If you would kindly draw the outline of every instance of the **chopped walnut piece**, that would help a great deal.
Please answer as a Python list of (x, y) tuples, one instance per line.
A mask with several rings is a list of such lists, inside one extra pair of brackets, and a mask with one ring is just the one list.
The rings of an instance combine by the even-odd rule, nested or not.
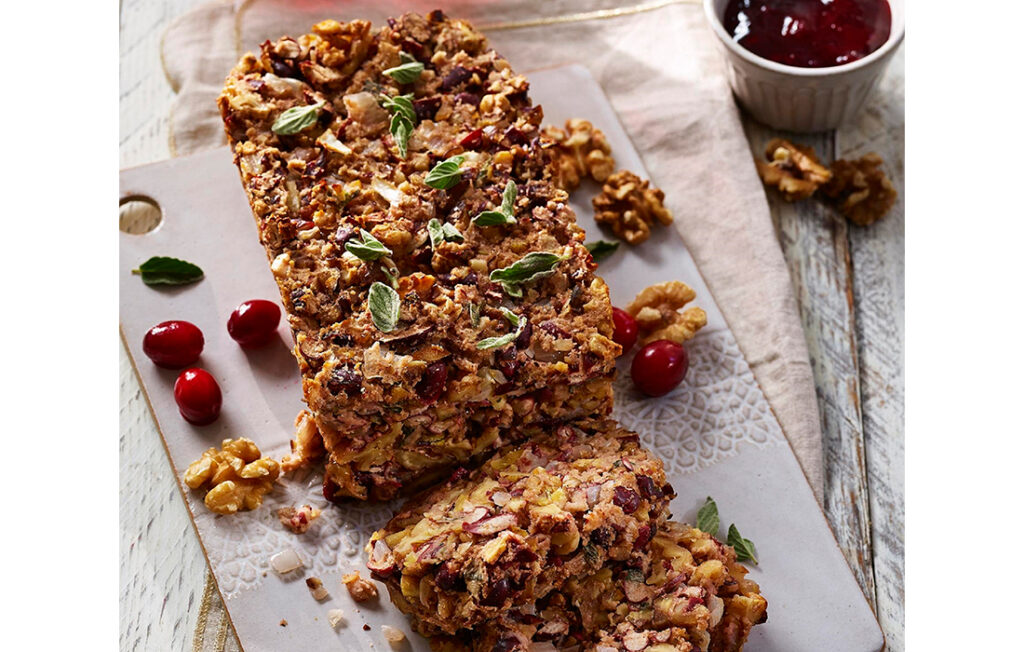
[(604, 182), (613, 172), (615, 165), (614, 159), (611, 155), (611, 148), (603, 132), (586, 120), (575, 118), (567, 121), (564, 129), (553, 126), (543, 127), (542, 135), (555, 143), (549, 168), (553, 183), (565, 191), (570, 192), (578, 187), (583, 177), (588, 176), (599, 182)]
[(381, 630), (384, 637), (392, 646), (396, 646), (406, 639), (404, 632), (396, 628), (386, 625), (382, 625)]
[(322, 511), (307, 504), (300, 507), (290, 507), (280, 508), (277, 513), (280, 522), (294, 533), (299, 534), (305, 533), (309, 528), (314, 520), (320, 516)]
[(896, 201), (897, 193), (893, 185), (881, 168), (883, 161), (877, 153), (870, 153), (859, 159), (851, 161), (839, 159), (832, 166), (832, 180), (821, 189), (825, 195), (834, 200), (841, 213), (856, 224), (863, 226), (869, 225), (881, 218), (890, 210)]
[(650, 187), (650, 182), (642, 179), (630, 172), (622, 170), (608, 177), (604, 184), (601, 194), (593, 199), (596, 221), (600, 224), (608, 224), (617, 236), (634, 245), (644, 242), (650, 236), (650, 227), (656, 221), (664, 225), (672, 224), (673, 218), (671, 213), (664, 205), (664, 193), (659, 189)]
[(808, 198), (822, 185), (829, 182), (833, 174), (820, 163), (812, 148), (793, 144), (783, 139), (774, 139), (769, 142), (765, 152), (766, 161), (755, 159), (757, 170), (765, 186), (776, 187), (782, 194), (784, 199), (791, 202), (796, 200)]
[(370, 581), (361, 578), (358, 571), (344, 575), (341, 579), (346, 586), (352, 598), (357, 602), (363, 602), (378, 598), (378, 591), (375, 585)]
[(697, 306), (680, 311), (684, 306), (695, 298), (696, 292), (686, 284), (679, 281), (667, 281), (650, 286), (639, 293), (626, 309), (637, 321), (641, 339), (641, 345), (657, 340), (669, 340), (680, 344), (694, 337), (699, 329), (706, 325), (707, 319), (705, 311)]
[(319, 601), (321, 601), (329, 597), (329, 591), (323, 586), (323, 582), (317, 577), (310, 577), (305, 580), (307, 586), (313, 598)]
[(224, 440), (220, 451), (212, 447), (186, 469), (184, 480), (190, 489), (208, 488), (204, 501), (208, 509), (219, 514), (231, 514), (241, 510), (251, 510), (260, 506), (265, 495), (271, 491), (280, 471), (278, 461), (262, 457), (259, 449), (253, 441), (241, 438), (235, 440), (229, 439)]
[(284, 456), (281, 461), (281, 469), (286, 472), (308, 467), (323, 456), (325, 451), (322, 438), (311, 414), (304, 410), (297, 415), (295, 422), (295, 432), (294, 437), (290, 443), (291, 447), (291, 454)]

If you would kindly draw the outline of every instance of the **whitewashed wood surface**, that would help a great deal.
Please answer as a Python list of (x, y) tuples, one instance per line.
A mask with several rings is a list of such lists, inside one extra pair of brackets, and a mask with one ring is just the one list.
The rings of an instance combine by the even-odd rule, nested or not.
[[(904, 204), (903, 200), (904, 118), (904, 57), (902, 47), (858, 123), (834, 133), (792, 139), (813, 146), (827, 159), (858, 156), (871, 150), (881, 154), (901, 198), (890, 215), (870, 228), (853, 227), (814, 201), (788, 205), (769, 195), (776, 229), (792, 275), (812, 359), (825, 438), (826, 512), (847, 559), (878, 616), (890, 651), (904, 651), (904, 538)], [(121, 556), (120, 567), (120, 646), (122, 650), (179, 650), (191, 648), (206, 577), (206, 564), (132, 366), (122, 345), (120, 349), (120, 486)], [(127, 167), (169, 158), (168, 115), (173, 93), (163, 74), (159, 56), (159, 41), (168, 22), (204, 0), (121, 0), (120, 11), (120, 165)], [(745, 126), (755, 153), (777, 133), (747, 120)]]

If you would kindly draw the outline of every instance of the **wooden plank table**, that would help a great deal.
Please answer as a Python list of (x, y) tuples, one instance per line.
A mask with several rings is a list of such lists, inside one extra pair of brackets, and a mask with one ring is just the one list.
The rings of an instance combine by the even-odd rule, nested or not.
[[(788, 137), (814, 147), (824, 159), (856, 157), (873, 150), (881, 155), (900, 197), (890, 216), (868, 228), (854, 226), (816, 202), (785, 203), (769, 195), (775, 229), (789, 266), (810, 351), (824, 433), (826, 485), (824, 509), (849, 563), (879, 618), (890, 652), (904, 651), (904, 456), (903, 433), (904, 405), (904, 55), (900, 47), (881, 85), (856, 123), (833, 133)], [(121, 531), (120, 594), (121, 650), (186, 649), (192, 646), (208, 571), (151, 416), (123, 345), (120, 350), (120, 511)], [(168, 110), (174, 94), (161, 72), (159, 41), (169, 21), (205, 0), (122, 0), (120, 7), (120, 162), (123, 168), (168, 158)], [(745, 119), (745, 129), (753, 151), (760, 153), (768, 140), (781, 134)]]

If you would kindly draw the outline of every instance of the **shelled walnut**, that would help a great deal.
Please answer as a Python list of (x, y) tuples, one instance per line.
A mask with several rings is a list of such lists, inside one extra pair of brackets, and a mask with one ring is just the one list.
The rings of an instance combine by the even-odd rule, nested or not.
[(588, 176), (599, 182), (605, 181), (613, 172), (615, 165), (614, 159), (611, 155), (611, 148), (603, 132), (586, 120), (575, 118), (567, 121), (564, 129), (553, 126), (543, 127), (542, 135), (556, 144), (552, 147), (551, 174), (553, 183), (569, 193), (580, 185), (582, 178)]
[(357, 602), (364, 602), (378, 598), (378, 591), (376, 586), (371, 581), (361, 578), (358, 571), (344, 575), (341, 579), (347, 588), (352, 598)]
[(323, 456), (325, 452), (322, 438), (311, 414), (304, 410), (297, 415), (295, 422), (295, 433), (291, 443), (291, 454), (284, 456), (281, 461), (281, 469), (286, 472), (308, 467)]
[(262, 457), (259, 449), (253, 441), (244, 438), (223, 440), (220, 452), (215, 448), (211, 448), (189, 466), (184, 477), (185, 484), (192, 489), (208, 488), (204, 501), (208, 509), (219, 514), (231, 514), (241, 510), (251, 510), (260, 506), (265, 495), (270, 492), (280, 473), (280, 467), (277, 461)]
[(859, 159), (853, 160), (837, 160), (832, 166), (833, 178), (821, 190), (826, 196), (834, 200), (839, 211), (854, 223), (863, 226), (871, 224), (886, 214), (895, 204), (897, 193), (893, 185), (882, 169), (883, 160), (876, 153), (870, 153)]
[(595, 211), (595, 220), (600, 224), (608, 224), (616, 235), (633, 245), (643, 243), (650, 235), (650, 227), (656, 222), (665, 225), (671, 224), (673, 220), (671, 213), (664, 205), (664, 193), (659, 189), (650, 187), (650, 182), (641, 179), (630, 171), (622, 170), (609, 176), (603, 186), (601, 194), (594, 198), (592, 203)]
[(642, 345), (652, 341), (666, 339), (680, 344), (694, 337), (699, 329), (707, 324), (706, 312), (698, 306), (679, 311), (696, 297), (695, 291), (687, 285), (679, 281), (668, 281), (653, 285), (641, 291), (626, 309), (637, 321)]
[(829, 182), (832, 177), (832, 172), (820, 162), (812, 148), (794, 144), (782, 139), (774, 139), (768, 143), (765, 152), (766, 161), (755, 158), (757, 170), (765, 186), (775, 187), (780, 191), (786, 201), (793, 201), (810, 197), (821, 186)]

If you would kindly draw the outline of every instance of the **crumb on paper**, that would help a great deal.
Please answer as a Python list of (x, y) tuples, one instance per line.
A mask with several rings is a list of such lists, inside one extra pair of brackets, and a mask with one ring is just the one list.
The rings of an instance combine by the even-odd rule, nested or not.
[(836, 160), (832, 166), (832, 179), (822, 188), (822, 192), (835, 202), (837, 209), (851, 221), (860, 226), (870, 225), (885, 215), (894, 205), (898, 194), (882, 168), (883, 161), (880, 156), (874, 153), (870, 153), (856, 160)]
[(832, 177), (832, 172), (820, 162), (812, 148), (795, 144), (783, 139), (774, 139), (768, 143), (765, 152), (765, 160), (755, 159), (757, 170), (765, 186), (773, 187), (779, 190), (785, 200), (790, 202), (811, 197), (820, 186), (829, 182)]
[(620, 170), (607, 178), (599, 195), (592, 200), (596, 223), (608, 225), (617, 236), (632, 245), (640, 244), (649, 238), (652, 226), (656, 223), (667, 225), (673, 222), (672, 214), (664, 205), (664, 193), (659, 189), (651, 187), (649, 182), (626, 170)]
[(208, 488), (203, 504), (213, 512), (226, 515), (242, 510), (251, 510), (260, 506), (265, 495), (271, 491), (280, 473), (280, 467), (277, 461), (261, 456), (260, 450), (251, 439), (224, 439), (220, 450), (211, 447), (197, 460), (190, 464), (184, 475), (185, 484), (192, 489)]
[(392, 645), (397, 645), (406, 639), (406, 635), (402, 630), (386, 625), (381, 625), (381, 631), (385, 639)]
[(614, 170), (615, 162), (611, 154), (611, 148), (603, 132), (592, 125), (589, 121), (577, 118), (566, 120), (565, 129), (554, 126), (543, 127), (542, 135), (553, 143), (549, 168), (552, 181), (560, 189), (570, 192), (577, 188), (584, 177), (589, 177), (599, 182), (604, 182)]
[(370, 581), (361, 578), (358, 571), (344, 575), (341, 579), (346, 586), (352, 598), (357, 602), (363, 602), (378, 598), (378, 591), (375, 585)]
[(281, 468), (285, 473), (310, 466), (324, 455), (325, 451), (322, 438), (311, 414), (305, 409), (297, 415), (295, 422), (295, 432), (290, 444), (292, 452), (281, 459)]
[(302, 560), (294, 550), (289, 548), (281, 551), (270, 557), (270, 564), (273, 570), (279, 574), (285, 574), (303, 566)]
[(277, 512), (278, 518), (283, 525), (294, 533), (299, 534), (305, 533), (310, 527), (313, 521), (321, 515), (322, 511), (307, 504), (300, 507), (288, 507), (280, 508)]
[(329, 625), (336, 630), (345, 620), (344, 611), (336, 608), (328, 610), (327, 616)]
[(707, 319), (705, 311), (698, 307), (683, 308), (696, 297), (696, 292), (682, 281), (668, 281), (653, 285), (641, 291), (625, 310), (636, 319), (642, 345), (657, 340), (668, 340), (681, 344), (694, 337), (699, 329), (706, 325)]
[(329, 591), (323, 586), (323, 582), (317, 577), (310, 577), (305, 580), (307, 586), (313, 598), (319, 601), (321, 601), (329, 597)]
[(370, 625), (366, 624), (363, 624), (362, 629), (365, 631), (370, 631), (371, 629)]
[(287, 620), (283, 619), (282, 619), (279, 624), (279, 626), (284, 627), (286, 627), (288, 624)]

